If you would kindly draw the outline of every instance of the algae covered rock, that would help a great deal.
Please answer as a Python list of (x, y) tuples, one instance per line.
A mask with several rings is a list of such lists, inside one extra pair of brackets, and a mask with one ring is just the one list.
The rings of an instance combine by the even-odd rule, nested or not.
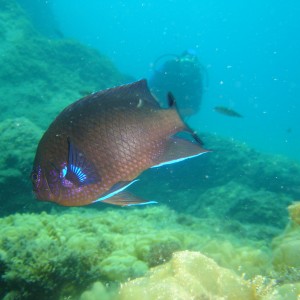
[(239, 300), (256, 299), (254, 290), (250, 283), (229, 270), (218, 266), (213, 260), (197, 252), (186, 251), (174, 253), (172, 260), (168, 263), (152, 269), (147, 276), (126, 283), (121, 287), (119, 299), (124, 300), (133, 300), (138, 299), (151, 300), (162, 299), (160, 300), (193, 299), (224, 299)]
[[(45, 213), (40, 215), (14, 215), (0, 220), (0, 236), (0, 266), (1, 264), (0, 297), (5, 292), (14, 292), (18, 294), (18, 299), (48, 299), (51, 294), (51, 299), (57, 298), (71, 287), (73, 291), (102, 277), (99, 263), (108, 256), (114, 247), (105, 227), (101, 226), (95, 219), (91, 218), (91, 222), (87, 222), (87, 219), (76, 215), (52, 216)], [(97, 226), (102, 234), (97, 234)]]
[[(47, 214), (16, 214), (0, 219), (0, 298), (14, 294), (16, 299), (48, 299), (50, 294), (56, 299), (78, 296), (93, 283), (98, 281), (110, 286), (115, 283), (123, 283), (138, 277), (142, 278), (127, 283), (121, 293), (127, 299), (148, 299), (135, 297), (142, 297), (145, 290), (150, 297), (160, 294), (182, 295), (182, 299), (191, 299), (194, 292), (214, 299), (244, 297), (239, 299), (250, 299), (254, 289), (257, 296), (269, 293), (268, 282), (256, 279), (257, 275), (277, 279), (277, 288), (284, 284), (290, 284), (299, 282), (298, 270), (295, 265), (284, 272), (274, 272), (272, 265), (272, 254), (266, 242), (236, 238), (233, 234), (222, 232), (222, 222), (192, 217), (183, 216), (162, 206), (143, 209), (112, 209), (101, 211), (80, 208), (67, 210), (63, 213)], [(285, 265), (292, 266), (274, 245), (274, 255), (281, 266)], [(297, 258), (298, 248), (292, 248), (293, 255), (290, 259)], [(280, 237), (284, 242), (277, 246), (288, 244)], [(153, 271), (146, 275), (151, 267)], [(274, 259), (273, 265), (278, 269)], [(94, 287), (97, 292), (102, 289)], [(85, 299), (92, 294), (88, 293)]]
[(100, 282), (98, 281), (93, 284), (91, 289), (88, 290), (83, 293), (82, 294), (79, 299), (80, 300), (108, 300), (117, 299), (114, 294), (114, 293), (107, 291), (106, 287)]
[(273, 266), (276, 271), (275, 276), (279, 285), (275, 289), (266, 300), (299, 299), (300, 295), (300, 221), (300, 202), (296, 202), (288, 207), (289, 214), (291, 219), (284, 232), (273, 240), (272, 246), (273, 248)]
[[(152, 181), (147, 177), (144, 184), (145, 190), (156, 191), (157, 195), (161, 195), (162, 199), (157, 199), (162, 202), (169, 200), (167, 204), (181, 211), (185, 211), (201, 217), (211, 217), (226, 218), (243, 223), (251, 223), (262, 227), (260, 237), (271, 239), (283, 228), (288, 220), (288, 215), (285, 208), (296, 199), (300, 198), (300, 163), (281, 157), (260, 153), (242, 143), (210, 134), (202, 134), (205, 146), (213, 151), (196, 159), (188, 161), (183, 164), (174, 164), (162, 170), (155, 170), (155, 176), (167, 177), (171, 179), (167, 182), (163, 182), (165, 188), (153, 187)], [(164, 194), (164, 190), (169, 192)]]
[(250, 280), (246, 280), (243, 275), (238, 275), (231, 270), (220, 266), (212, 259), (199, 252), (184, 251), (174, 253), (172, 258), (169, 262), (149, 270), (145, 276), (127, 282), (121, 286), (118, 292), (115, 287), (105, 286), (100, 282), (95, 282), (92, 287), (86, 291), (81, 295), (80, 300), (94, 300), (99, 299), (112, 300), (154, 300), (158, 299), (163, 300), (177, 300), (204, 299), (219, 300), (223, 299), (234, 300), (296, 300), (299, 298), (300, 290), (299, 282), (287, 283), (259, 275), (255, 276)]
[(285, 284), (281, 286), (276, 287), (271, 293), (262, 298), (262, 300), (298, 300), (300, 296), (300, 281), (299, 283), (289, 284)]
[(108, 280), (122, 282), (130, 278), (135, 278), (143, 275), (148, 270), (148, 266), (146, 262), (140, 260), (133, 255), (128, 255), (127, 251), (122, 250), (116, 251), (111, 255), (107, 258), (102, 261), (100, 265), (101, 269), (101, 272)]
[(300, 202), (296, 202), (294, 203), (288, 207), (289, 214), (291, 219), (291, 221), (295, 226), (300, 225)]
[[(87, 210), (75, 210), (69, 213), (56, 215), (50, 215), (46, 213), (39, 214), (16, 214), (0, 219), (0, 297), (10, 293), (17, 293), (21, 299), (32, 299), (37, 296), (45, 300), (52, 292), (54, 299), (65, 293), (73, 294), (93, 282), (99, 280), (105, 282), (121, 282), (144, 275), (154, 260), (156, 263), (157, 253), (149, 253), (144, 257), (140, 257), (138, 241), (143, 239), (144, 247), (151, 249), (152, 241), (158, 245), (160, 240), (165, 244), (172, 243), (176, 236), (183, 228), (168, 228), (157, 231), (152, 221), (157, 211), (157, 226), (166, 227), (163, 220), (159, 223), (159, 218), (163, 215), (164, 219), (172, 215), (169, 210), (162, 211), (156, 209), (148, 214), (146, 211), (131, 211), (130, 218), (125, 210), (100, 212)], [(167, 248), (164, 254), (166, 259), (170, 257), (174, 248)], [(184, 239), (178, 241), (181, 247), (184, 247)], [(135, 224), (140, 224), (142, 230)], [(143, 234), (147, 232), (147, 237)]]
[(31, 192), (31, 183), (29, 178), (32, 167), (32, 162), (37, 144), (42, 134), (42, 130), (25, 117), (9, 119), (0, 122), (0, 190), (1, 188), (0, 202), (1, 208), (0, 215), (4, 215), (10, 212), (14, 212), (19, 205), (21, 211), (24, 207), (24, 195), (26, 192), (28, 196), (26, 206), (27, 210)]
[(128, 77), (120, 73), (107, 57), (95, 50), (82, 45), (76, 41), (65, 39), (50, 39), (40, 34), (31, 23), (28, 16), (15, 1), (2, 0), (0, 4), (0, 47), (1, 51), (0, 62), (1, 66), (0, 73), (0, 88), (2, 100), (0, 102), (0, 118), (25, 116), (44, 129), (62, 108), (74, 101), (89, 93), (127, 81)]
[(206, 182), (214, 186), (228, 182), (235, 178), (237, 181), (254, 189), (260, 188), (272, 192), (280, 194), (284, 193), (291, 196), (295, 199), (300, 195), (300, 166), (299, 162), (291, 160), (283, 156), (261, 153), (243, 143), (211, 134), (204, 134), (203, 137), (206, 147), (213, 150), (205, 161), (205, 165), (209, 167), (205, 171), (208, 178)]
[(76, 41), (68, 39), (51, 39), (39, 33), (30, 21), (28, 16), (17, 2), (13, 0), (0, 0), (0, 7), (0, 123), (0, 184), (1, 194), (0, 198), (2, 207), (0, 214), (2, 215), (12, 211), (35, 211), (37, 207), (44, 209), (44, 205), (31, 205), (30, 174), (35, 150), (42, 133), (59, 112), (69, 104), (92, 92), (123, 83), (129, 80), (128, 76), (121, 74), (108, 58), (94, 49), (89, 48)]
[[(272, 244), (273, 246), (273, 263), (274, 267), (278, 270), (286, 270), (290, 273), (292, 269), (294, 276), (296, 273), (300, 274), (300, 222), (300, 201), (292, 205), (288, 208), (291, 219), (290, 222), (284, 232), (279, 236), (274, 239)], [(300, 282), (300, 276), (299, 274), (298, 279)]]
[(19, 179), (26, 176), (26, 182), (32, 166), (31, 166), (37, 144), (42, 134), (42, 130), (29, 120), (23, 117), (22, 118), (8, 119), (0, 123), (0, 150), (1, 154), (0, 159), (0, 184), (7, 185), (10, 179), (15, 177)]
[[(262, 189), (254, 189), (250, 186), (237, 181), (233, 180), (225, 184), (212, 188), (208, 189), (199, 195), (199, 199), (188, 208), (187, 211), (191, 211), (199, 210), (201, 205), (202, 205), (200, 213), (208, 215), (217, 215), (223, 218), (229, 218), (233, 220), (237, 220), (242, 223), (251, 223), (259, 225), (284, 227), (288, 219), (284, 214), (286, 207), (291, 200), (291, 198), (283, 194), (279, 194)], [(282, 212), (279, 218), (278, 212)]]
[(179, 223), (178, 215), (166, 207), (150, 207), (145, 209), (106, 210), (101, 212), (89, 209), (69, 209), (68, 212), (57, 214), (16, 214), (0, 219), (0, 297), (13, 293), (17, 294), (20, 299), (32, 299), (37, 295), (41, 299), (48, 299), (49, 293), (54, 295), (53, 299), (57, 299), (63, 295), (72, 297), (85, 289), (94, 282), (99, 281), (105, 284), (122, 283), (140, 276), (144, 276), (151, 267), (161, 265), (168, 262), (171, 258), (174, 251), (181, 250), (192, 250), (203, 251), (207, 256), (211, 257), (221, 266), (226, 267), (241, 273), (246, 273), (249, 279), (258, 273), (268, 272), (268, 257), (262, 243), (249, 243), (247, 248), (241, 242), (235, 243), (230, 235), (220, 234), (216, 236), (214, 229), (207, 225), (205, 220), (191, 218), (189, 224)]

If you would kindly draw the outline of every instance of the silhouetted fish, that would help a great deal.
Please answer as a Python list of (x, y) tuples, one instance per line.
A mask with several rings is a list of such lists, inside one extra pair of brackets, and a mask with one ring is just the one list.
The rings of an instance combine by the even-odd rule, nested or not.
[[(161, 109), (156, 101), (149, 91), (145, 79), (134, 83), (98, 92), (81, 99), (64, 109), (53, 122), (43, 136), (39, 143), (34, 163), (32, 174), (33, 189), (38, 199), (56, 202), (62, 205), (71, 206), (84, 205), (98, 201), (119, 205), (127, 205), (143, 203), (150, 203), (133, 196), (123, 190), (133, 183), (138, 175), (148, 168), (181, 161), (187, 158), (197, 156), (207, 151), (200, 147), (200, 139), (181, 120), (175, 107), (173, 98), (169, 94), (169, 102), (171, 106), (169, 109)], [(194, 142), (174, 136), (179, 131), (189, 132), (194, 138)]]
[(215, 111), (224, 115), (230, 116), (233, 117), (242, 117), (242, 115), (235, 111), (229, 108), (222, 106), (218, 106), (214, 107), (214, 109)]

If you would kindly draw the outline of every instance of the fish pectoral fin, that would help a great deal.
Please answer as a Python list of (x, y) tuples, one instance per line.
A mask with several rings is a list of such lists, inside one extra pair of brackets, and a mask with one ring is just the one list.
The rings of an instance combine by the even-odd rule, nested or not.
[(158, 202), (154, 201), (147, 201), (136, 196), (126, 191), (122, 192), (121, 192), (111, 197), (101, 201), (102, 202), (114, 205), (123, 206), (143, 205), (150, 204), (154, 204)]
[(96, 170), (95, 166), (86, 158), (85, 154), (78, 149), (72, 142), (68, 136), (68, 158), (67, 171), (65, 177), (72, 182), (79, 186), (96, 183), (102, 180)]
[(198, 143), (192, 142), (188, 140), (182, 138), (176, 137), (171, 137), (169, 140), (165, 150), (161, 156), (157, 158), (152, 167), (152, 168), (175, 163), (191, 158), (198, 156), (209, 151), (201, 147), (202, 146)]

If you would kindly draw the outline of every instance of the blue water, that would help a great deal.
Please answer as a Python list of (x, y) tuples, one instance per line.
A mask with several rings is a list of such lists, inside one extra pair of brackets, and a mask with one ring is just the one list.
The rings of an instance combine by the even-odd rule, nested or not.
[[(94, 0), (84, 1), (53, 0), (52, 5), (58, 25), (65, 36), (74, 38), (97, 49), (111, 58), (120, 70), (137, 78), (150, 77), (152, 64), (160, 55), (168, 53), (180, 54), (183, 50), (191, 48), (195, 49), (201, 62), (207, 69), (208, 81), (200, 113), (189, 120), (199, 131), (214, 132), (244, 142), (260, 151), (284, 155), (300, 161), (300, 124), (298, 120), (300, 116), (300, 87), (298, 83), (300, 79), (300, 43), (299, 39), (300, 25), (299, 19), (300, 5), (298, 1), (218, 1), (179, 0), (175, 1), (99, 1)], [(243, 115), (244, 119), (235, 119), (217, 114), (212, 110), (215, 105), (222, 105), (232, 107)]]

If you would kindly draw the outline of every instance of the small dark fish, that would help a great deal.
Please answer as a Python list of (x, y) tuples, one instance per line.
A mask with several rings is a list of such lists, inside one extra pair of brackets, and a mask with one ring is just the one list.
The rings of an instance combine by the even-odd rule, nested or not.
[(222, 106), (217, 106), (213, 108), (215, 109), (214, 110), (219, 113), (227, 116), (236, 117), (243, 117), (242, 115), (235, 111), (229, 108)]
[[(162, 110), (148, 89), (146, 79), (130, 84), (101, 91), (80, 99), (63, 110), (53, 122), (40, 140), (34, 162), (33, 170), (31, 175), (34, 193), (39, 200), (53, 201), (65, 206), (76, 206), (85, 205), (99, 201), (117, 205), (127, 205), (151, 203), (138, 198), (124, 190), (136, 181), (136, 177), (146, 169), (177, 162), (208, 152), (200, 146), (201, 141), (191, 129), (183, 123), (177, 112), (175, 100), (170, 93), (169, 98), (170, 108)], [(192, 141), (175, 136), (175, 134), (182, 131), (186, 132), (192, 137)]]

